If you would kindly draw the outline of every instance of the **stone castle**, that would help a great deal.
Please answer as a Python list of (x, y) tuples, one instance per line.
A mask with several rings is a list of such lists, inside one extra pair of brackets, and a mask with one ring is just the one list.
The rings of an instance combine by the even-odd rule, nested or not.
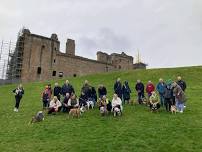
[[(66, 46), (66, 52), (64, 53), (60, 52), (60, 42), (56, 34), (52, 34), (50, 38), (34, 34), (33, 34), (27, 29), (23, 29), (21, 34), (18, 38), (17, 44), (18, 46), (15, 53), (17, 55), (18, 59), (13, 64), (16, 64), (15, 69), (8, 68), (7, 74), (9, 78), (9, 70), (17, 72), (16, 77), (20, 79), (22, 82), (35, 81), (40, 80), (38, 81), (48, 80), (60, 77), (79, 76), (89, 74), (99, 73), (111, 71), (122, 70), (128, 70), (141, 68), (145, 69), (147, 64), (139, 63), (133, 64), (133, 57), (126, 55), (123, 51), (121, 54), (113, 53), (109, 55), (103, 52), (97, 52), (97, 60), (94, 60), (75, 55), (75, 41), (71, 39), (67, 39)], [(11, 62), (15, 60), (11, 58)]]

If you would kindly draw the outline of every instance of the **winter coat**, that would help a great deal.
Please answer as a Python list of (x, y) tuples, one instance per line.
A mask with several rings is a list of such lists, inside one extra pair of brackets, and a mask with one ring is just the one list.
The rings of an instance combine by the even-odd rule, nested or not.
[(125, 85), (125, 83), (122, 88), (123, 96), (124, 101), (125, 100), (129, 100), (130, 98), (131, 89), (130, 88), (128, 84)]
[(135, 87), (136, 91), (139, 92), (144, 92), (144, 85), (141, 81), (140, 83), (137, 83)]
[(185, 81), (179, 80), (181, 81), (177, 81), (177, 83), (181, 88), (184, 92), (186, 89), (186, 85)]
[(155, 86), (152, 84), (148, 84), (146, 88), (146, 92), (149, 94), (150, 94), (155, 90)]
[(45, 101), (49, 101), (50, 100), (48, 92), (48, 89), (46, 89), (42, 94), (42, 100)]
[(156, 88), (159, 93), (159, 94), (163, 95), (165, 91), (166, 84), (164, 83), (159, 83), (161, 82), (158, 83)]
[(186, 97), (184, 92), (180, 86), (178, 84), (177, 86), (173, 88), (173, 92), (175, 96), (176, 100), (180, 101), (181, 102), (185, 102), (186, 101)]
[(61, 89), (61, 92), (64, 97), (66, 94), (67, 93), (71, 94), (70, 95), (75, 92), (73, 86), (70, 84), (64, 84)]
[(101, 97), (105, 95), (107, 95), (107, 91), (106, 87), (99, 87), (98, 89), (98, 93), (99, 97)]
[(173, 98), (173, 90), (171, 85), (166, 85), (165, 87), (164, 98), (169, 99)]
[(51, 100), (50, 105), (49, 107), (52, 108), (58, 108), (62, 106), (61, 102), (58, 100), (56, 102), (53, 100)]
[(22, 97), (24, 93), (24, 89), (22, 88), (17, 88), (13, 90), (13, 93), (15, 93), (15, 97), (22, 98)]
[(117, 82), (117, 80), (114, 85), (114, 92), (119, 96), (117, 97), (122, 98), (122, 86), (121, 82)]
[(117, 106), (119, 105), (121, 108), (121, 110), (123, 110), (122, 101), (118, 96), (117, 99), (113, 98), (112, 101), (112, 109)]
[(54, 86), (54, 90), (53, 93), (54, 91), (54, 96), (59, 96), (61, 93), (61, 87), (59, 86), (55, 87)]
[(81, 92), (83, 92), (89, 100), (90, 96), (91, 98), (92, 87), (90, 85), (86, 84), (82, 87)]

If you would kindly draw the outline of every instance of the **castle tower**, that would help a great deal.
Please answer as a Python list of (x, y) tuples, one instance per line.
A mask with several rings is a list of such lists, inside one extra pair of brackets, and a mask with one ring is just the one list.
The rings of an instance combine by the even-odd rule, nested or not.
[(75, 41), (71, 39), (67, 39), (66, 46), (66, 54), (70, 55), (75, 56)]

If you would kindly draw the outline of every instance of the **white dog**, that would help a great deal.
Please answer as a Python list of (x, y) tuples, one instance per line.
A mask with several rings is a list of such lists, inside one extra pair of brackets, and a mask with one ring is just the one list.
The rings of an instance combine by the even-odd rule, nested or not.
[(87, 101), (87, 107), (89, 111), (90, 107), (93, 109), (94, 109), (94, 102), (90, 100)]
[(121, 116), (121, 110), (117, 107), (115, 107), (114, 110), (114, 117), (119, 116)]

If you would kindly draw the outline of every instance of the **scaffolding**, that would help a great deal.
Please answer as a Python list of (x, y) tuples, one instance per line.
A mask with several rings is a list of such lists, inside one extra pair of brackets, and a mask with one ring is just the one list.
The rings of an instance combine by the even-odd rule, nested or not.
[(23, 30), (21, 30), (18, 34), (17, 42), (16, 43), (10, 42), (12, 41), (7, 42), (2, 40), (1, 42), (0, 53), (0, 84), (13, 83), (19, 82), (21, 79), (22, 64), (23, 58), (24, 43)]

